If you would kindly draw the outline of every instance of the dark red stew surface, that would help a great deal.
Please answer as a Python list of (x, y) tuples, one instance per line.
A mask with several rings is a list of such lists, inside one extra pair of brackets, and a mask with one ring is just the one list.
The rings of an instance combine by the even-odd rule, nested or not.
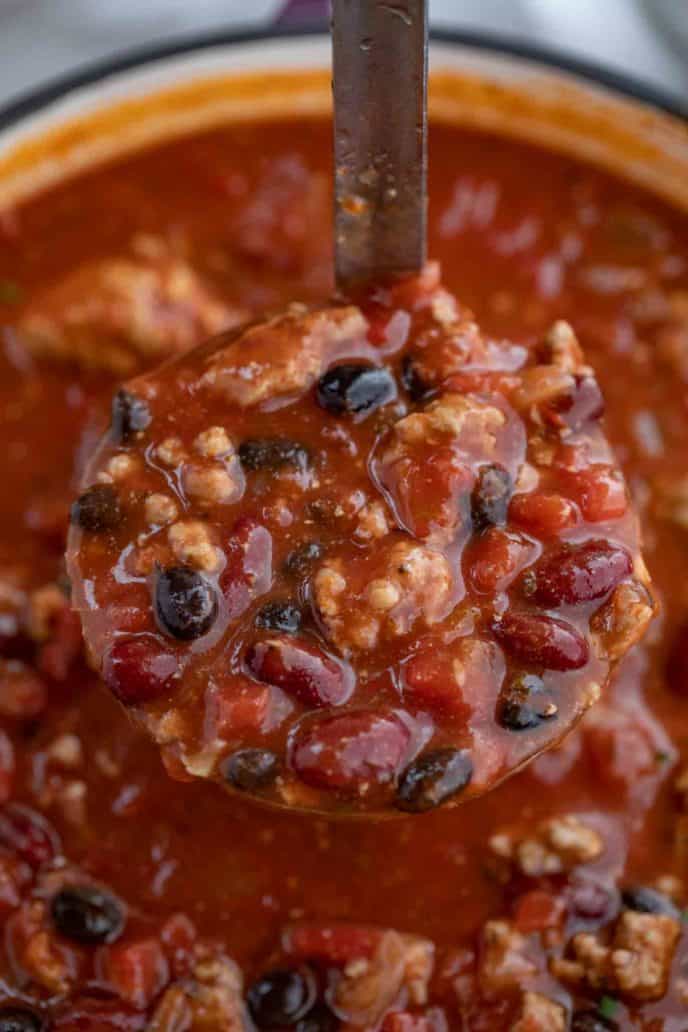
[[(507, 368), (442, 384), (443, 348), (422, 347), (423, 327), (443, 337), (442, 307), (365, 301), (366, 336), (345, 359), (376, 369), (364, 391), (388, 368), (383, 402), (370, 414), (328, 411), (317, 399), (357, 397), (356, 377), (322, 381), (334, 363), (328, 359), (299, 403), (240, 410), (214, 401), (207, 421), (195, 395), (177, 412), (156, 396), (154, 375), (121, 385), (165, 357), (295, 297), (310, 307), (291, 315), (300, 325), (330, 293), (329, 125), (307, 121), (223, 130), (170, 144), (97, 171), (1, 215), (0, 238), (2, 501), (0, 508), (0, 1030), (86, 1032), (293, 1029), (303, 1032), (608, 1032), (684, 1032), (688, 1024), (688, 538), (688, 219), (608, 175), (517, 142), (440, 127), (431, 130), (430, 246), (446, 286), (475, 317), (495, 361), (522, 356)], [(133, 543), (145, 564), (146, 504), (159, 506), (152, 536), (164, 551), (143, 574), (120, 563), (120, 583), (95, 579), (111, 688), (128, 662), (129, 712), (171, 711), (195, 682), (152, 695), (179, 662), (215, 662), (202, 638), (168, 635), (152, 617), (150, 588), (173, 566), (213, 584), (215, 602), (196, 595), (201, 615), (240, 608), (241, 648), (221, 676), (240, 677), (248, 690), (198, 701), (191, 742), (222, 740), (220, 763), (239, 746), (279, 753), (280, 778), (289, 764), (286, 729), (336, 717), (337, 699), (326, 698), (327, 718), (310, 691), (352, 692), (344, 711), (403, 712), (427, 728), (419, 752), (472, 748), (479, 717), (492, 745), (525, 750), (580, 702), (583, 679), (599, 682), (634, 638), (648, 606), (623, 484), (614, 471), (620, 462), (642, 523), (644, 553), (663, 608), (570, 736), (492, 792), (454, 809), (362, 823), (272, 812), (197, 778), (185, 784), (166, 775), (157, 747), (88, 667), (63, 562), (70, 507), (110, 418), (113, 395), (116, 420), (91, 487), (107, 488), (76, 507), (107, 527), (83, 529), (80, 558)], [(404, 544), (446, 559), (451, 519), (463, 554), (464, 623), (370, 629), (370, 582), (386, 577), (389, 550)], [(494, 461), (471, 457), (471, 516), (454, 452), (403, 450), (393, 428), (410, 419), (423, 427), (455, 395), (471, 405), (513, 409), (516, 431)], [(564, 622), (586, 643), (586, 666), (562, 671), (549, 666), (562, 638), (542, 637), (535, 660), (532, 636), (504, 629), (535, 617)], [(504, 659), (499, 686), (487, 660), (479, 678), (492, 708), (480, 715), (456, 671), (477, 657), (451, 653), (463, 641)], [(534, 691), (533, 725), (515, 731), (496, 722), (498, 694), (520, 676), (523, 692)], [(217, 573), (172, 552), (171, 526), (200, 522), (197, 545), (184, 533), (177, 547), (202, 547), (209, 526), (224, 557)], [(513, 395), (535, 368), (567, 380), (555, 403), (519, 409)], [(246, 578), (229, 540), (232, 506), (260, 566)], [(598, 441), (596, 376), (606, 400), (605, 428), (617, 455), (575, 448), (577, 436)], [(348, 614), (317, 603), (316, 578), (343, 579)], [(402, 669), (392, 682), (372, 660), (365, 680), (366, 632), (382, 634), (382, 654)], [(201, 504), (190, 485), (225, 489), (243, 482), (241, 502)], [(255, 699), (287, 723), (262, 737), (236, 727), (256, 727)], [(285, 673), (298, 649), (312, 658), (297, 692)], [(428, 607), (412, 599), (402, 613), (419, 620), (442, 603), (434, 591)], [(367, 497), (346, 502), (325, 481), (332, 475)], [(169, 466), (152, 452), (177, 435), (182, 449)], [(274, 582), (260, 586), (268, 533), (272, 537)], [(512, 450), (527, 444), (531, 480), (519, 476)], [(595, 374), (579, 369), (574, 340), (560, 320), (570, 323)], [(169, 766), (183, 773), (182, 737), (175, 730)], [(233, 451), (213, 456), (214, 427), (224, 429)], [(271, 779), (271, 764), (256, 763), (238, 775)], [(460, 695), (468, 707), (456, 721), (445, 707)], [(381, 572), (358, 569), (361, 555), (376, 556)], [(388, 521), (379, 544), (354, 535), (374, 531)], [(559, 716), (537, 709), (544, 696)]]
[(126, 385), (114, 396), (111, 430), (87, 466), (84, 489), (72, 507), (67, 569), (88, 645), (106, 685), (140, 719), (161, 747), (170, 773), (221, 779), (227, 785), (294, 807), (376, 812), (389, 808), (418, 813), (480, 794), (568, 731), (600, 693), (611, 668), (642, 635), (654, 612), (625, 483), (600, 428), (603, 397), (569, 324), (557, 322), (534, 349), (483, 337), (474, 321), (439, 284), (439, 270), (430, 265), (422, 275), (390, 287), (370, 288), (359, 302), (310, 308), (296, 302), (281, 314), (220, 335)]

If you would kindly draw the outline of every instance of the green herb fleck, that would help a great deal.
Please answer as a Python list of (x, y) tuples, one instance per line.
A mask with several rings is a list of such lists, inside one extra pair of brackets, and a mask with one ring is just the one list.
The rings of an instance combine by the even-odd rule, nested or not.
[(19, 285), (13, 281), (5, 279), (0, 279), (0, 303), (7, 304), (18, 304), (22, 299), (23, 293)]
[(662, 765), (669, 762), (671, 758), (670, 754), (668, 752), (659, 750), (655, 754), (655, 761), (658, 765)]
[(605, 1019), (612, 1019), (618, 1008), (619, 1004), (617, 1000), (604, 994), (599, 1001), (598, 1006), (598, 1011), (601, 1017)]

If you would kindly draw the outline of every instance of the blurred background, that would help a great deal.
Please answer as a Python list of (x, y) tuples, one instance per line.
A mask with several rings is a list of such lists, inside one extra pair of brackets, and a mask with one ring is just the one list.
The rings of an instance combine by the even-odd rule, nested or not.
[[(276, 22), (293, 23), (321, 18), (327, 0), (114, 0), (0, 0), (0, 104), (27, 89), (86, 63), (137, 46), (170, 40), (182, 35), (221, 29), (264, 27)], [(542, 0), (431, 0), (431, 19), (435, 26), (489, 31), (530, 43), (542, 43), (643, 79), (670, 92), (683, 101), (688, 101), (688, 0)]]

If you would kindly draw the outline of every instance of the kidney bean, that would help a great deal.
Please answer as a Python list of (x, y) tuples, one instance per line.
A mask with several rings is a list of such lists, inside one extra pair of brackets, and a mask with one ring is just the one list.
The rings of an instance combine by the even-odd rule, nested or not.
[(268, 530), (249, 516), (239, 520), (234, 527), (226, 552), (226, 565), (220, 577), (220, 588), (224, 597), (228, 619), (235, 620), (245, 611), (252, 599), (268, 590), (272, 580), (272, 537)]
[(392, 782), (404, 762), (410, 739), (410, 731), (394, 713), (384, 714), (366, 710), (329, 716), (302, 724), (291, 743), (290, 758), (291, 766), (302, 781), (317, 788), (355, 792), (367, 784), (382, 785)]
[(507, 613), (493, 626), (495, 636), (511, 655), (522, 662), (547, 669), (562, 671), (578, 669), (588, 663), (589, 649), (586, 641), (577, 629), (569, 623), (546, 615), (524, 612)]
[(542, 558), (524, 580), (524, 589), (535, 600), (545, 606), (558, 606), (564, 604), (578, 604), (595, 600), (609, 594), (632, 570), (632, 558), (626, 550), (602, 540), (594, 540), (575, 547), (566, 546)]
[(173, 689), (179, 669), (179, 662), (177, 656), (164, 648), (151, 635), (117, 639), (106, 654), (103, 663), (102, 676), (106, 685), (120, 701), (127, 705), (142, 704), (159, 697)]
[(250, 646), (246, 654), (246, 664), (253, 677), (262, 682), (280, 688), (306, 705), (317, 707), (343, 704), (350, 698), (354, 687), (353, 678), (348, 668), (338, 662), (315, 645), (305, 641), (280, 637), (259, 641)]

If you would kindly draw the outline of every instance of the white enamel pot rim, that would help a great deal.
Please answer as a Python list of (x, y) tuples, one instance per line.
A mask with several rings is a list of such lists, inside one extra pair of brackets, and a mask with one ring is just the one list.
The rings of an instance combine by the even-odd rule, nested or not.
[[(330, 61), (329, 37), (321, 32), (268, 30), (264, 32), (220, 33), (132, 51), (87, 67), (38, 88), (0, 110), (0, 207), (84, 167), (145, 143), (193, 129), (193, 90), (199, 83), (217, 82), (231, 101), (232, 83), (260, 74), (268, 85), (264, 92), (254, 83), (252, 95), (224, 107), (204, 94), (209, 113), (203, 125), (275, 113), (278, 98), (285, 118), (300, 113), (320, 114), (327, 109), (326, 78)], [(431, 89), (431, 116), (529, 138), (609, 167), (657, 191), (688, 210), (688, 106), (642, 82), (561, 54), (488, 35), (447, 31), (432, 34), (431, 67), (435, 72)], [(295, 106), (269, 92), (270, 75), (284, 86), (284, 73), (297, 77), (309, 69), (322, 74), (317, 86), (303, 86)], [(168, 96), (165, 132), (158, 128), (145, 139), (142, 128), (150, 98)], [(86, 147), (99, 133), (97, 118), (119, 108), (123, 113), (116, 124), (111, 120), (109, 142), (85, 156)], [(187, 89), (186, 114), (173, 96)], [(45, 141), (62, 132), (61, 150)], [(41, 148), (33, 161), (29, 149), (38, 142)], [(28, 182), (32, 184), (17, 191), (17, 181)], [(17, 158), (24, 151), (24, 164)]]

